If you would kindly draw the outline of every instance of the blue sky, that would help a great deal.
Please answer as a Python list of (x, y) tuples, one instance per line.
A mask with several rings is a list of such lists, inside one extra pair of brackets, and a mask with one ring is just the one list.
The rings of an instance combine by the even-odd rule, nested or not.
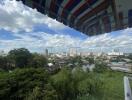
[(78, 47), (83, 51), (93, 51), (98, 52), (102, 51), (106, 52), (110, 52), (114, 49), (118, 49), (123, 52), (132, 52), (132, 29), (128, 28), (124, 30), (108, 33), (103, 34), (98, 36), (89, 37), (84, 34), (79, 32), (60, 23), (46, 16), (41, 14), (34, 9), (29, 8), (25, 6), (20, 2), (16, 2), (15, 0), (4, 0), (0, 2), (0, 50), (3, 50), (7, 52), (12, 49), (16, 48), (20, 48), (23, 47), (28, 49), (33, 52), (44, 52), (45, 47), (46, 48), (54, 48), (55, 51), (66, 51), (71, 47)]

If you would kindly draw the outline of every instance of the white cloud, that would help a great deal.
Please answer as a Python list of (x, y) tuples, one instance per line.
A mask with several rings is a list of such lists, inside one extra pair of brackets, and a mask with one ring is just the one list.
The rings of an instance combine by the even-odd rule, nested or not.
[[(83, 40), (80, 38), (70, 37), (72, 36), (66, 35), (56, 34), (52, 35), (47, 33), (41, 32), (32, 32), (34, 28), (34, 26), (38, 24), (42, 24), (47, 25), (50, 29), (59, 30), (64, 29), (67, 27), (62, 24), (48, 17), (37, 12), (37, 11), (30, 8), (24, 6), (21, 2), (17, 2), (14, 0), (3, 0), (3, 4), (1, 1), (0, 4), (0, 29), (2, 29), (14, 32), (16, 34), (11, 34), (16, 37), (16, 39), (10, 40), (0, 40), (0, 50), (4, 50), (8, 51), (11, 49), (15, 48), (19, 48), (24, 47), (29, 49), (32, 51), (39, 51), (41, 48), (41, 53), (44, 48), (50, 47), (57, 48), (65, 50), (66, 48), (73, 47), (81, 47), (82, 49), (100, 51), (101, 47), (104, 51), (109, 51), (113, 49), (118, 48), (121, 50), (128, 51), (132, 52), (132, 28), (128, 28), (122, 31), (118, 32), (115, 33), (120, 35), (111, 35), (111, 33), (97, 36), (89, 37), (87, 39)], [(21, 34), (19, 34), (20, 31), (24, 31), (26, 32), (21, 32)]]
[(132, 28), (128, 28), (128, 29), (123, 30), (119, 32), (114, 32), (117, 34), (112, 35), (111, 33), (103, 34), (104, 35), (95, 36), (88, 38), (82, 43), (82, 46), (85, 47), (91, 48), (91, 47), (95, 49), (96, 50), (102, 49), (101, 48), (105, 51), (108, 50), (106, 51), (111, 51), (113, 49), (118, 49), (122, 50), (125, 49), (126, 51), (128, 48), (131, 53), (132, 51)]
[[(111, 35), (110, 33), (92, 37), (88, 37), (87, 39), (83, 40), (79, 38), (72, 37), (68, 35), (54, 34), (54, 35), (42, 32), (35, 32), (19, 34), (18, 33), (12, 34), (12, 35), (16, 37), (16, 39), (10, 40), (0, 40), (0, 49), (3, 50), (1, 49), (8, 51), (11, 49), (15, 48), (19, 48), (23, 47), (27, 48), (32, 51), (44, 52), (44, 49), (50, 47), (55, 48), (53, 49), (64, 50), (68, 50), (68, 48), (73, 47), (80, 47), (80, 49), (90, 51), (90, 50), (95, 51), (100, 51), (101, 49), (104, 51), (110, 51), (114, 49), (119, 49), (122, 51), (126, 51), (132, 52), (132, 35), (130, 30), (132, 30), (132, 29), (126, 29), (126, 30), (124, 30), (119, 33), (117, 32), (120, 35)], [(126, 31), (129, 33), (125, 33)], [(128, 30), (129, 30), (129, 32), (127, 31)]]
[(38, 24), (44, 24), (48, 26), (50, 28), (56, 30), (61, 30), (67, 27), (65, 26), (61, 23), (57, 22), (57, 21), (50, 18), (45, 15), (43, 15), (38, 12), (34, 9), (29, 8), (25, 6), (20, 2), (18, 2), (14, 0), (3, 0), (3, 3), (0, 3), (0, 29), (2, 29), (14, 32), (16, 33), (22, 31), (30, 32), (33, 31), (34, 26)]
[[(35, 33), (29, 33), (17, 34), (19, 33), (11, 34), (16, 37), (16, 39), (10, 40), (0, 40), (0, 46), (1, 50), (4, 49), (6, 51), (8, 51), (14, 48), (19, 48), (24, 47), (30, 49), (32, 51), (37, 51), (38, 49), (42, 49), (44, 51), (45, 48), (47, 48), (51, 47), (57, 49), (55, 48), (64, 49), (70, 47), (76, 46), (80, 44), (81, 43), (77, 40), (79, 40), (78, 38), (74, 38), (68, 35), (64, 35), (56, 34), (52, 35), (47, 33), (42, 32), (39, 32)], [(77, 41), (79, 42), (76, 42)]]

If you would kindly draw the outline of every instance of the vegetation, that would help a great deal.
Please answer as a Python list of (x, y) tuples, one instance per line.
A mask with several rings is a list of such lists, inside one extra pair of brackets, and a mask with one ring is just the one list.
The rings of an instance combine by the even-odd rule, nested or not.
[(89, 72), (83, 72), (80, 68), (76, 68), (73, 72), (71, 69), (63, 68), (57, 73), (53, 75), (52, 75), (45, 71), (45, 69), (41, 68), (24, 68), (22, 69), (16, 69), (9, 73), (7, 72), (0, 72), (0, 100), (123, 100), (123, 78), (123, 74), (118, 72), (107, 72), (103, 73)]
[(74, 67), (81, 66), (82, 66), (82, 62), (83, 64), (81, 56), (76, 56), (74, 57), (70, 57), (69, 59), (69, 63), (73, 64)]
[(99, 61), (95, 62), (95, 66), (94, 70), (93, 68), (94, 72), (101, 73), (106, 72), (111, 70), (107, 65), (107, 64), (103, 62), (97, 62)]
[(36, 68), (41, 68), (39, 67), (43, 68), (41, 67), (46, 67), (48, 61), (47, 60), (45, 56), (35, 53), (31, 55), (33, 56), (32, 57), (29, 62), (29, 66)]
[[(38, 54), (34, 54), (30, 53), (27, 49), (21, 48), (22, 49), (17, 49), (10, 51), (8, 55), (5, 57), (0, 57), (0, 69), (1, 67), (0, 74), (0, 100), (122, 100), (124, 99), (123, 84), (123, 78), (124, 74), (120, 72), (115, 72), (110, 70), (106, 65), (106, 64), (100, 61), (98, 62), (93, 60), (93, 58), (87, 58), (91, 64), (94, 62), (96, 63), (93, 72), (87, 71), (83, 71), (82, 67), (68, 68), (70, 67), (63, 67), (62, 69), (58, 70), (54, 73), (50, 73), (47, 69), (46, 71), (46, 67), (48, 60), (43, 56)], [(70, 61), (76, 63), (74, 62), (78, 61), (79, 67), (82, 63), (81, 59), (80, 57), (76, 57)]]
[(30, 53), (27, 49), (23, 48), (19, 48), (21, 49), (15, 49), (10, 51), (7, 56), (0, 56), (0, 69), (4, 70), (8, 70), (6, 71), (11, 70), (17, 68), (27, 68), (31, 67), (40, 68), (45, 67), (47, 64), (47, 58), (45, 56), (35, 53), (34, 54)]
[(88, 57), (84, 58), (89, 62), (90, 66), (92, 64), (94, 64), (94, 57)]
[[(48, 82), (49, 75), (48, 74), (44, 69), (39, 69), (30, 68), (26, 69), (16, 69), (12, 72), (10, 73), (4, 72), (6, 73), (1, 73), (0, 78), (0, 100), (39, 100), (37, 99), (41, 100), (45, 100), (43, 99), (49, 95), (51, 95), (50, 98), (54, 98), (55, 96), (54, 92), (55, 93), (52, 89), (52, 88)], [(49, 93), (47, 92), (52, 93), (52, 95), (50, 94), (46, 94)], [(48, 98), (47, 100), (49, 100)]]

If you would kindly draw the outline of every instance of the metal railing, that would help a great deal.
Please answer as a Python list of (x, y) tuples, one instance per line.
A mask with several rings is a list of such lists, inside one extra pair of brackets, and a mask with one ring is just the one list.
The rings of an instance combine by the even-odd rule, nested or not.
[(124, 77), (124, 90), (125, 96), (125, 100), (132, 100), (132, 95), (131, 88), (130, 84), (129, 79), (132, 79), (132, 78), (125, 76)]

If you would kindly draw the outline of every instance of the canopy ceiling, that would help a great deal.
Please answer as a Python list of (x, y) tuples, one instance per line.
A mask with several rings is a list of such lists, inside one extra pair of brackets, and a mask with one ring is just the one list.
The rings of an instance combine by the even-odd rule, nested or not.
[[(96, 35), (121, 29), (132, 26), (132, 10), (130, 9), (132, 2), (132, 0), (18, 0), (16, 1), (21, 1), (26, 5), (32, 8), (36, 8), (37, 10), (43, 14), (47, 15), (52, 18), (55, 19), (60, 22), (85, 34), (91, 36)], [(129, 2), (130, 6), (128, 9), (122, 7), (126, 7), (123, 5), (125, 1), (128, 2)], [(127, 17), (122, 13), (126, 12), (125, 13), (127, 12)], [(119, 6), (120, 6), (123, 8), (121, 11)], [(128, 6), (127, 4), (126, 6)], [(129, 13), (128, 11), (129, 9)]]

